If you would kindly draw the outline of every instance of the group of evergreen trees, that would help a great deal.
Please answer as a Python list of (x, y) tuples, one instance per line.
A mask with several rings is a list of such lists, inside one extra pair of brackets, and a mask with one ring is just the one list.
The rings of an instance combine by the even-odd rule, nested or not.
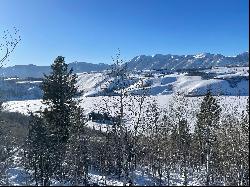
[[(112, 69), (109, 74), (112, 78), (113, 83), (118, 84), (119, 89), (115, 98), (103, 97), (104, 107), (95, 108), (98, 112), (112, 116), (114, 120), (108, 127), (106, 132), (91, 129), (86, 127), (87, 120), (77, 98), (79, 94), (76, 84), (76, 77), (68, 67), (61, 56), (57, 57), (51, 67), (53, 73), (46, 75), (41, 87), (44, 91), (43, 102), (46, 107), (37, 113), (30, 113), (31, 118), (27, 137), (25, 143), (21, 150), (23, 154), (22, 165), (30, 173), (29, 184), (49, 186), (55, 180), (62, 182), (66, 181), (74, 185), (89, 185), (89, 172), (93, 170), (102, 173), (105, 182), (107, 176), (112, 175), (130, 185), (135, 184), (135, 170), (145, 169), (147, 173), (151, 173), (155, 179), (154, 185), (171, 185), (172, 173), (177, 173), (184, 178), (183, 185), (188, 185), (191, 180), (195, 179), (204, 185), (249, 185), (249, 137), (248, 133), (249, 127), (249, 104), (239, 118), (232, 115), (222, 115), (222, 110), (217, 99), (208, 91), (204, 97), (197, 112), (193, 133), (188, 120), (188, 110), (186, 98), (180, 94), (176, 94), (169, 108), (161, 109), (155, 100), (149, 97), (142, 79), (138, 86), (141, 90), (141, 94), (132, 96), (128, 92), (129, 75), (118, 54)], [(132, 124), (132, 128), (127, 124)]]

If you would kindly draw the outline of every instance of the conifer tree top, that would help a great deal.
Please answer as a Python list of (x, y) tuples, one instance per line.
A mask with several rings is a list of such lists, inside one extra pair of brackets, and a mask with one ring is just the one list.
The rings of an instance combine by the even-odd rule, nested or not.
[(43, 100), (44, 103), (49, 104), (57, 105), (58, 104), (63, 105), (68, 104), (73, 102), (72, 100), (77, 94), (77, 87), (75, 86), (76, 82), (76, 78), (77, 78), (75, 74), (72, 74), (72, 69), (68, 70), (68, 65), (64, 62), (64, 57), (60, 56), (58, 56), (54, 61), (54, 62), (51, 66), (52, 71), (49, 75), (45, 75), (45, 78), (41, 86), (43, 91), (44, 91)]

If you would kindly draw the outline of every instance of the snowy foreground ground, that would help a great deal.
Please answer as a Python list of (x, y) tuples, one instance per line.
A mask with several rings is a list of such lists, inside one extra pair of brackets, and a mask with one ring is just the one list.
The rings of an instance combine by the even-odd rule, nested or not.
[[(235, 114), (236, 107), (239, 112), (238, 115), (245, 108), (248, 96), (220, 96), (218, 99), (222, 109), (223, 114)], [(34, 112), (45, 107), (42, 105), (41, 100), (27, 100), (25, 101), (11, 101), (4, 103), (4, 110), (14, 112), (19, 112), (28, 115), (29, 110)], [(8, 172), (9, 184), (12, 185), (27, 185), (25, 179), (26, 174), (22, 167), (21, 167), (19, 163), (20, 157), (17, 155), (15, 159), (16, 160), (15, 167), (9, 168)], [(107, 176), (105, 179), (101, 174), (99, 174), (94, 171), (90, 171), (89, 180), (91, 183), (95, 183), (99, 185), (108, 185), (121, 186), (123, 185), (123, 181), (110, 176), (111, 177)], [(112, 97), (110, 98), (101, 96), (99, 97), (82, 97), (80, 104), (83, 107), (86, 114), (96, 109), (97, 106), (105, 105), (104, 104), (103, 100), (108, 98), (110, 101), (116, 97)], [(134, 173), (135, 185), (157, 185), (157, 178), (153, 177), (152, 174), (147, 172), (147, 168), (142, 168)], [(195, 112), (199, 105), (203, 97), (186, 97), (188, 105), (187, 108), (190, 115), (188, 120), (191, 125), (195, 123)], [(158, 103), (160, 108), (167, 108), (171, 102), (173, 95), (161, 95), (159, 96), (152, 96), (149, 100), (154, 100)], [(202, 180), (203, 176), (202, 172), (198, 173), (194, 173), (191, 171), (193, 177), (189, 181), (188, 185), (194, 185), (192, 186), (202, 185)], [(184, 177), (177, 172), (171, 174), (171, 179), (170, 184), (178, 186), (183, 185)], [(99, 129), (106, 131), (106, 125), (98, 123), (88, 122), (88, 126), (92, 128)], [(59, 186), (64, 185), (66, 186), (70, 184), (66, 182), (64, 183), (59, 183), (58, 181), (54, 181), (52, 185)], [(163, 185), (167, 185), (166, 180), (163, 179)]]
[[(102, 186), (124, 186), (124, 185), (123, 181), (116, 179), (112, 176), (107, 176), (105, 177), (95, 172), (90, 172), (89, 175), (89, 183), (92, 184)], [(158, 182), (156, 177), (153, 177), (152, 173), (147, 173), (147, 169), (143, 169), (135, 171), (134, 176), (134, 185), (139, 186), (157, 186)], [(18, 167), (14, 167), (16, 168), (11, 168), (8, 170), (9, 180), (9, 184), (15, 186), (35, 185), (34, 184), (27, 183), (24, 177), (28, 175), (26, 173), (22, 168)], [(171, 177), (170, 184), (172, 186), (183, 186), (184, 178), (185, 177), (178, 174), (173, 174), (173, 173), (169, 176)], [(202, 181), (201, 183), (203, 173), (202, 172), (200, 173), (196, 173), (193, 178), (188, 181), (188, 185), (193, 186), (202, 186)], [(70, 186), (71, 184), (66, 181), (66, 182), (51, 181), (53, 182), (51, 186)], [(167, 186), (167, 179), (163, 180), (162, 185)]]
[[(16, 152), (15, 160), (15, 166), (7, 170), (8, 181), (9, 185), (14, 186), (34, 186), (36, 183), (28, 183), (28, 173), (24, 170), (20, 164), (21, 158)], [(89, 183), (95, 186), (97, 185), (102, 186), (124, 186), (124, 181), (120, 180), (113, 176), (104, 176), (100, 173), (97, 172), (90, 169), (89, 174)], [(134, 185), (139, 186), (159, 186), (159, 178), (155, 177), (152, 172), (150, 172), (146, 168), (142, 168), (135, 171), (133, 175), (134, 181)], [(188, 186), (202, 186), (204, 183), (204, 179), (205, 169), (200, 172), (194, 172), (190, 169), (189, 173), (193, 177), (188, 179)], [(183, 186), (184, 180), (184, 176), (177, 171), (174, 173), (170, 173), (170, 186)], [(62, 182), (57, 181), (53, 179), (51, 186), (72, 186), (68, 181)], [(163, 187), (168, 185), (166, 177), (163, 177), (161, 184)], [(164, 171), (162, 176), (168, 176)], [(125, 184), (127, 186), (129, 185)]]

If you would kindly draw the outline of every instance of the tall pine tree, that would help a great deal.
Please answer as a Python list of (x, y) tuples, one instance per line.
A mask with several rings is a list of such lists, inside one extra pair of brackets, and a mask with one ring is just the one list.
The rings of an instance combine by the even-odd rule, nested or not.
[(72, 69), (68, 70), (68, 66), (65, 62), (63, 56), (58, 56), (55, 60), (51, 67), (52, 71), (50, 75), (45, 75), (45, 78), (41, 86), (44, 93), (43, 98), (43, 103), (47, 106), (42, 114), (45, 119), (49, 134), (48, 142), (49, 140), (50, 158), (52, 163), (51, 165), (53, 173), (57, 179), (62, 180), (63, 178), (63, 169), (62, 165), (66, 150), (66, 146), (69, 138), (69, 132), (74, 116), (73, 114), (77, 107), (78, 103), (75, 98), (78, 94), (77, 88), (75, 85), (77, 81), (76, 78), (77, 78), (75, 74), (72, 74)]
[(211, 91), (212, 90), (208, 90), (202, 102), (200, 107), (200, 111), (197, 115), (197, 122), (195, 126), (195, 132), (194, 136), (197, 141), (198, 149), (198, 154), (200, 158), (201, 162), (201, 165), (205, 164), (206, 170), (206, 185), (207, 185), (211, 184), (210, 179), (213, 178), (212, 172), (214, 164), (215, 164), (216, 150), (217, 144), (216, 146), (217, 139), (216, 135), (219, 127), (219, 122), (218, 124), (220, 117), (221, 109), (215, 97), (212, 96)]
[(28, 172), (29, 170), (33, 171), (31, 177), (31, 182), (35, 182), (35, 185), (45, 185), (45, 186), (49, 185), (49, 176), (52, 172), (50, 167), (47, 167), (51, 164), (50, 162), (48, 146), (49, 141), (48, 140), (48, 133), (43, 119), (35, 114), (31, 113), (30, 115), (29, 130), (28, 134), (24, 148), (24, 158), (22, 159), (24, 167)]

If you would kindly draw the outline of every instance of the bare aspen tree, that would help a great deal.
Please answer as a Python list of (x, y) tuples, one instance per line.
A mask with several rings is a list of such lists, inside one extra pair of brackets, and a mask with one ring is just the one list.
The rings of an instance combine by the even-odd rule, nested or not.
[(1, 68), (4, 64), (7, 59), (8, 61), (8, 58), (12, 52), (13, 52), (17, 45), (21, 40), (21, 36), (19, 34), (18, 36), (19, 30), (15, 27), (13, 28), (14, 32), (13, 34), (10, 30), (5, 30), (2, 37), (0, 41), (0, 66)]
[[(9, 185), (8, 175), (6, 173), (7, 168), (8, 168), (13, 161), (12, 162), (12, 157), (16, 151), (15, 152), (15, 147), (13, 147), (13, 142), (16, 140), (11, 140), (11, 136), (7, 135), (10, 133), (6, 131), (6, 130), (2, 128), (2, 124), (5, 122), (1, 119), (1, 115), (0, 116), (0, 184), (2, 179), (4, 180), (5, 180), (7, 185)], [(13, 52), (17, 45), (21, 40), (21, 36), (18, 36), (19, 32), (19, 31), (15, 26), (13, 29), (13, 34), (10, 30), (5, 30), (2, 37), (0, 39), (0, 68), (1, 68), (5, 65), (8, 60), (8, 58), (12, 52)], [(1, 96), (1, 92), (0, 95), (0, 114), (1, 114), (2, 106), (3, 102)], [(7, 178), (5, 179), (2, 178)]]

